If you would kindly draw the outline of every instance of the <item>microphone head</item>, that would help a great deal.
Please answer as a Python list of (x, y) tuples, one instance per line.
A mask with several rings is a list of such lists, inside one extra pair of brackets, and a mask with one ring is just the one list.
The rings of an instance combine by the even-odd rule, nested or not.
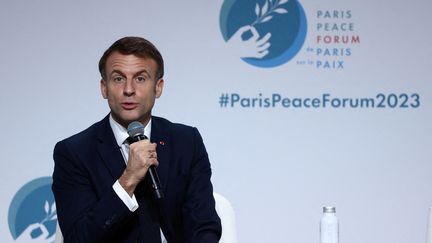
[(142, 123), (141, 123), (137, 121), (133, 121), (135, 122), (131, 122), (128, 126), (127, 131), (130, 137), (134, 137), (138, 135), (144, 135), (144, 128), (145, 128)]

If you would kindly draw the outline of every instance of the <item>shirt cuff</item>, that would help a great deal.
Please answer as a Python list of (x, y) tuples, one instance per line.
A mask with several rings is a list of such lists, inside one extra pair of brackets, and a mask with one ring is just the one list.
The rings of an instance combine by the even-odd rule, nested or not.
[(115, 192), (123, 202), (128, 208), (131, 212), (134, 212), (138, 207), (139, 206), (137, 202), (136, 198), (134, 194), (132, 195), (132, 199), (129, 195), (120, 184), (118, 180), (113, 184), (113, 186), (112, 187)]

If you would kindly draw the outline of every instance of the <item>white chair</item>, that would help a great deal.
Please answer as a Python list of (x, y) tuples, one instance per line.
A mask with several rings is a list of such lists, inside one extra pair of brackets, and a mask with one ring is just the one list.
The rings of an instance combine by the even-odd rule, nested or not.
[[(219, 242), (222, 243), (237, 243), (237, 237), (235, 219), (235, 214), (233, 208), (228, 200), (224, 197), (217, 193), (213, 193), (216, 204), (216, 210), (221, 220), (222, 228), (222, 234), (221, 238)], [(63, 237), (59, 226), (57, 222), (55, 243), (63, 243)]]
[(217, 193), (213, 193), (215, 199), (216, 205), (216, 210), (221, 220), (222, 228), (222, 234), (221, 238), (219, 242), (222, 243), (237, 243), (237, 235), (234, 210), (231, 204), (226, 198), (221, 195)]
[(56, 232), (55, 239), (55, 243), (63, 243), (63, 237), (58, 223), (57, 221)]

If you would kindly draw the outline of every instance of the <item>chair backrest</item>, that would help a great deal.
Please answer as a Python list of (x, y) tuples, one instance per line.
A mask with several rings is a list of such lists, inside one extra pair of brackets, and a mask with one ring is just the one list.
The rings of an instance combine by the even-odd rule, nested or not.
[(222, 243), (237, 243), (237, 233), (235, 219), (235, 215), (234, 210), (231, 204), (226, 198), (221, 195), (217, 193), (213, 193), (214, 196), (216, 204), (216, 210), (221, 220), (222, 228), (222, 234), (221, 238), (219, 242)]
[(55, 243), (63, 243), (63, 238), (62, 233), (59, 226), (58, 221), (57, 223), (56, 230)]
[[(233, 208), (228, 200), (224, 197), (217, 193), (213, 193), (216, 204), (216, 210), (221, 220), (222, 228), (222, 234), (221, 238), (219, 242), (222, 243), (237, 243), (237, 236), (235, 220), (235, 214)], [(59, 226), (57, 222), (55, 243), (63, 243), (63, 237)]]

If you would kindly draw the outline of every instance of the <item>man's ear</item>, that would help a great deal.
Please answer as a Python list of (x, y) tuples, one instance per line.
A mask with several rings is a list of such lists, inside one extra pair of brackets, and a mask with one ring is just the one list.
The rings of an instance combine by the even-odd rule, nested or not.
[(106, 93), (108, 93), (107, 88), (107, 82), (103, 79), (101, 79), (100, 84), (101, 89), (101, 93), (104, 99), (107, 99), (108, 94)]
[(156, 98), (159, 98), (162, 94), (164, 83), (164, 79), (160, 78), (162, 79), (159, 79), (156, 83), (155, 90), (155, 94)]

